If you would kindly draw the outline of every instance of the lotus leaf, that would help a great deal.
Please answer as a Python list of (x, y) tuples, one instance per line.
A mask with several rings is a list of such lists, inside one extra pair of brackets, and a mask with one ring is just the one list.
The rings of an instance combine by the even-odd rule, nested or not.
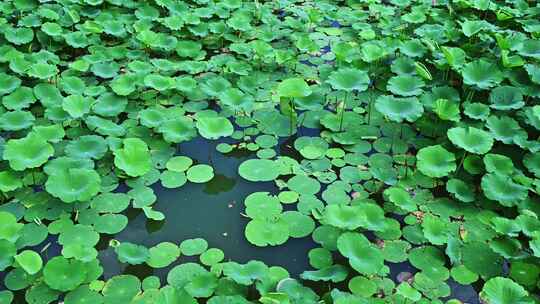
[(367, 275), (375, 274), (379, 272), (385, 264), (381, 253), (377, 247), (370, 243), (368, 239), (361, 234), (352, 232), (343, 233), (338, 239), (337, 242), (338, 249), (341, 254), (349, 259), (350, 266), (360, 273)]
[(471, 62), (465, 65), (462, 71), (463, 80), (465, 84), (477, 86), (479, 88), (483, 89), (487, 89), (495, 86), (500, 83), (503, 79), (502, 73), (500, 71), (497, 66), (492, 63), (482, 59)]
[(100, 191), (101, 187), (101, 179), (98, 173), (94, 170), (73, 168), (59, 174), (49, 176), (45, 185), (47, 192), (67, 203), (71, 203), (77, 201), (88, 201)]
[(527, 298), (528, 292), (521, 286), (510, 279), (501, 277), (492, 278), (486, 282), (480, 294), (480, 297), (489, 303), (498, 304), (516, 303), (517, 304), (533, 303), (534, 301), (531, 299)]
[(253, 244), (260, 247), (264, 247), (269, 245), (274, 246), (279, 245), (284, 243), (288, 240), (289, 236), (289, 226), (286, 221), (280, 219), (271, 221), (262, 219), (254, 219), (249, 222), (246, 226), (245, 231), (245, 235), (248, 241)]
[(229, 136), (233, 133), (234, 129), (232, 125), (229, 120), (223, 117), (202, 117), (197, 120), (196, 126), (200, 133), (204, 138), (211, 139), (217, 139), (221, 137), (225, 137)]
[(497, 201), (505, 206), (510, 206), (518, 203), (526, 198), (527, 198), (528, 192), (527, 188), (513, 181), (510, 176), (494, 173), (490, 173), (482, 176), (481, 186), (484, 193), (487, 198)]
[(484, 154), (490, 151), (492, 147), (493, 143), (493, 139), (491, 135), (487, 132), (483, 130), (472, 127), (456, 127), (448, 130), (447, 133), (448, 137), (453, 144), (471, 153), (478, 154)]
[(115, 248), (115, 252), (116, 252), (118, 256), (118, 260), (123, 263), (128, 263), (134, 265), (141, 264), (147, 261), (150, 255), (149, 251), (146, 247), (139, 245), (134, 244), (127, 242), (122, 242), (119, 246)]
[(354, 91), (363, 91), (367, 89), (370, 82), (368, 74), (364, 71), (356, 69), (350, 68), (346, 68), (335, 71), (331, 74), (328, 81), (332, 86), (335, 89), (349, 92)]
[(239, 166), (238, 171), (241, 177), (249, 181), (255, 182), (260, 181), (271, 181), (277, 178), (280, 174), (276, 165), (274, 161), (270, 160), (260, 159), (251, 159), (246, 161), (245, 161)]
[(15, 261), (29, 274), (31, 275), (35, 274), (41, 270), (43, 262), (40, 255), (34, 251), (30, 250), (25, 250), (20, 253), (14, 257)]
[(281, 81), (277, 88), (277, 92), (280, 97), (293, 98), (305, 97), (312, 94), (312, 90), (305, 81), (301, 78), (291, 78)]
[(203, 164), (198, 164), (200, 165), (196, 165), (189, 168), (186, 174), (188, 180), (195, 183), (205, 183), (209, 181), (213, 178), (214, 178), (214, 170), (211, 166)]
[(419, 95), (423, 92), (422, 88), (426, 85), (421, 79), (414, 76), (406, 75), (398, 75), (390, 78), (387, 85), (387, 89), (394, 94), (407, 97), (410, 96), (415, 96)]
[(442, 177), (447, 175), (456, 169), (455, 156), (450, 152), (444, 149), (441, 145), (432, 146), (420, 149), (417, 154), (418, 165), (418, 170), (424, 174), (430, 177)]
[(123, 140), (123, 148), (114, 151), (115, 156), (114, 161), (115, 166), (125, 171), (130, 176), (141, 176), (149, 172), (152, 165), (148, 148), (145, 142), (137, 138), (127, 138)]
[(26, 169), (39, 167), (45, 163), (53, 155), (54, 151), (54, 147), (36, 135), (30, 134), (22, 139), (12, 139), (7, 141), (3, 154), (3, 158), (9, 161), (10, 167), (18, 171), (22, 171)]
[(185, 240), (180, 244), (180, 249), (182, 253), (183, 254), (187, 256), (199, 255), (206, 251), (208, 247), (208, 244), (206, 240), (199, 238), (195, 239), (191, 239)]
[(411, 122), (413, 122), (423, 115), (424, 109), (422, 105), (417, 98), (412, 97), (406, 98), (398, 98), (391, 96), (386, 95), (379, 97), (376, 101), (375, 106), (376, 110), (385, 115), (391, 120), (397, 122), (402, 122), (405, 120)]
[(43, 275), (45, 283), (52, 289), (62, 291), (68, 291), (76, 289), (86, 279), (87, 269), (83, 263), (76, 260), (70, 260), (60, 256), (50, 259), (43, 269)]

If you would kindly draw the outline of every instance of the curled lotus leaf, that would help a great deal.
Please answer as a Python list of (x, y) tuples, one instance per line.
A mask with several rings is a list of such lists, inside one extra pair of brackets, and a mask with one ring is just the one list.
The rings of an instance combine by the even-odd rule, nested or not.
[(393, 96), (385, 95), (378, 98), (375, 103), (375, 109), (386, 116), (391, 120), (400, 123), (406, 120), (406, 121), (413, 122), (420, 118), (424, 112), (424, 108), (417, 98), (413, 97), (403, 98), (398, 98)]
[(479, 88), (483, 89), (487, 89), (495, 86), (503, 80), (503, 76), (501, 72), (496, 65), (483, 59), (479, 59), (481, 60), (474, 61), (465, 65), (462, 71), (463, 80), (465, 84), (477, 86)]
[(361, 273), (367, 275), (377, 274), (383, 268), (384, 264), (383, 254), (377, 247), (370, 243), (368, 239), (361, 234), (353, 232), (346, 232), (339, 237), (337, 241), (338, 250), (343, 256), (347, 257), (352, 268)]
[(312, 91), (308, 84), (306, 83), (304, 79), (300, 78), (290, 78), (280, 82), (277, 88), (277, 92), (280, 97), (290, 98), (294, 98), (305, 97), (311, 95)]
[(152, 166), (149, 149), (145, 142), (137, 138), (127, 138), (123, 140), (123, 148), (114, 151), (115, 156), (114, 161), (115, 166), (125, 171), (130, 176), (136, 177), (141, 176), (149, 172)]
[(431, 146), (420, 149), (417, 154), (417, 166), (419, 171), (426, 175), (430, 177), (442, 177), (447, 175), (452, 171), (456, 170), (456, 165), (455, 158), (454, 154), (448, 151), (440, 145), (434, 145), (436, 146)]
[(226, 137), (231, 135), (234, 131), (233, 125), (231, 123), (226, 117), (204, 117), (197, 119), (196, 126), (200, 133), (204, 138), (211, 139), (217, 139), (221, 137)]
[(487, 281), (483, 287), (480, 293), (480, 297), (487, 303), (494, 304), (531, 304), (535, 301), (528, 297), (528, 293), (523, 287), (512, 280), (508, 278), (500, 277), (495, 277)]
[(492, 147), (494, 142), (493, 138), (489, 132), (476, 128), (468, 126), (470, 127), (457, 127), (449, 129), (447, 132), (448, 137), (453, 144), (471, 153), (478, 154), (484, 154), (490, 151)]
[(96, 171), (91, 169), (71, 168), (62, 173), (49, 176), (45, 185), (46, 190), (52, 195), (59, 198), (66, 203), (71, 203), (77, 201), (87, 201), (94, 197), (101, 189), (101, 179), (99, 175)]
[(365, 71), (357, 69), (351, 68), (342, 68), (332, 73), (327, 81), (327, 82), (331, 84), (334, 89), (339, 90), (350, 92), (351, 91), (365, 91), (370, 83), (369, 75)]
[(28, 136), (20, 139), (12, 139), (7, 141), (3, 154), (3, 158), (9, 162), (11, 168), (17, 171), (20, 171), (31, 168), (36, 168), (46, 163), (49, 158), (54, 154), (54, 147), (38, 136), (30, 133)]

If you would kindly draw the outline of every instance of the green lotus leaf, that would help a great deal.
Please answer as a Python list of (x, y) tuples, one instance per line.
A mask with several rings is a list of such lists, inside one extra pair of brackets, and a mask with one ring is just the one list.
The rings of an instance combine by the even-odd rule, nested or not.
[(180, 289), (184, 287), (194, 278), (198, 276), (206, 274), (208, 271), (198, 264), (194, 263), (185, 263), (176, 266), (170, 270), (167, 276), (167, 282), (173, 287)]
[(23, 186), (22, 182), (19, 176), (17, 176), (14, 172), (10, 171), (4, 171), (0, 172), (0, 191), (5, 192), (7, 192), (15, 190)]
[(95, 218), (94, 223), (94, 227), (97, 232), (101, 233), (110, 234), (115, 234), (125, 229), (128, 223), (128, 219), (125, 215), (117, 214), (105, 214)]
[(39, 282), (34, 285), (30, 287), (27, 291), (24, 296), (26, 303), (50, 303), (56, 301), (60, 295), (60, 291), (52, 289), (48, 286), (47, 286), (45, 282)]
[(368, 239), (361, 234), (353, 232), (345, 232), (337, 240), (338, 251), (349, 260), (351, 267), (360, 273), (367, 275), (377, 274), (383, 268), (384, 264), (383, 255), (377, 247), (370, 243)]
[(132, 275), (118, 275), (120, 276), (115, 276), (108, 280), (102, 290), (102, 293), (104, 297), (104, 303), (130, 303), (140, 292), (141, 287), (141, 283), (138, 278)]
[(289, 237), (288, 225), (285, 221), (281, 220), (273, 220), (253, 219), (246, 225), (245, 232), (246, 239), (251, 243), (255, 245), (260, 247), (281, 245), (287, 241)]
[(540, 84), (540, 65), (528, 64), (527, 64), (524, 66), (531, 79), (531, 81), (537, 84)]
[(64, 100), (62, 104), (62, 108), (73, 118), (80, 118), (85, 115), (89, 113), (93, 103), (93, 99), (87, 98), (80, 95), (71, 95), (64, 98)]
[(480, 298), (484, 300), (486, 303), (495, 304), (531, 304), (535, 301), (529, 298), (528, 297), (528, 292), (520, 285), (516, 283), (512, 280), (507, 278), (500, 277), (492, 278), (485, 283), (480, 294)]
[(79, 261), (85, 262), (89, 262), (95, 260), (98, 254), (97, 250), (93, 247), (88, 246), (80, 244), (71, 244), (63, 247), (61, 254), (66, 258), (73, 258)]
[(57, 256), (49, 260), (43, 269), (43, 277), (45, 282), (50, 288), (64, 292), (76, 289), (79, 285), (83, 283), (87, 275), (87, 269), (82, 262), (75, 260), (69, 260), (61, 256)]
[(296, 98), (305, 97), (311, 95), (312, 91), (308, 84), (301, 78), (290, 78), (280, 82), (277, 88), (277, 93), (280, 97), (291, 98)]
[(376, 283), (373, 281), (365, 277), (361, 276), (356, 276), (349, 280), (348, 285), (349, 289), (353, 294), (365, 297), (370, 297), (374, 294), (376, 293), (378, 288)]
[(417, 98), (412, 97), (406, 98), (399, 98), (392, 96), (388, 95), (385, 95), (378, 97), (375, 103), (375, 109), (387, 117), (391, 120), (400, 123), (406, 120), (406, 121), (413, 122), (422, 116), (424, 109), (422, 105)]
[(116, 95), (111, 93), (104, 93), (98, 97), (95, 103), (94, 103), (92, 108), (93, 112), (101, 116), (108, 117), (114, 117), (118, 115), (124, 111), (128, 103), (128, 99)]
[(330, 145), (323, 139), (319, 137), (313, 137), (303, 136), (296, 139), (294, 143), (294, 147), (304, 158), (311, 159), (317, 159), (323, 157), (326, 153)]
[(99, 304), (103, 303), (103, 299), (102, 295), (85, 285), (83, 285), (72, 291), (67, 294), (64, 299), (64, 304), (79, 304), (90, 303)]
[(491, 115), (486, 121), (486, 126), (490, 131), (492, 135), (495, 139), (500, 141), (506, 144), (514, 143), (515, 139), (519, 137), (527, 138), (527, 134), (521, 127), (516, 120), (507, 116), (500, 116)]
[(375, 230), (381, 230), (384, 218), (384, 213), (381, 208), (373, 204), (369, 204), (350, 206), (339, 204), (333, 204), (326, 207), (323, 214), (323, 219), (324, 223), (341, 229), (350, 230), (354, 230), (360, 227), (368, 228)]
[(431, 146), (420, 149), (416, 155), (417, 159), (417, 166), (419, 171), (426, 175), (430, 177), (443, 177), (456, 170), (456, 165), (455, 158), (454, 154), (448, 151), (439, 145), (434, 145), (436, 146)]
[(84, 92), (86, 88), (86, 84), (83, 79), (80, 78), (75, 76), (65, 76), (67, 77), (62, 77), (60, 84), (63, 91), (69, 94), (74, 95), (82, 95)]
[(103, 137), (95, 135), (84, 135), (73, 141), (70, 141), (66, 146), (65, 151), (67, 156), (74, 158), (84, 158), (99, 159), (104, 156), (108, 149), (107, 143)]
[[(503, 155), (490, 153), (485, 155), (483, 161), (487, 172), (492, 173), (498, 173), (502, 175), (509, 175), (513, 173), (515, 169), (511, 158)], [(525, 157), (524, 159), (524, 165), (525, 163)]]
[(474, 201), (475, 199), (475, 194), (474, 192), (468, 184), (461, 180), (457, 179), (451, 179), (447, 182), (446, 186), (446, 190), (450, 193), (454, 194), (455, 198), (463, 202), (469, 203)]
[(150, 254), (148, 249), (142, 245), (138, 245), (127, 242), (123, 242), (115, 248), (115, 251), (118, 256), (118, 260), (123, 263), (128, 263), (132, 265), (142, 264), (148, 260)]
[(98, 173), (94, 170), (88, 169), (72, 168), (74, 169), (69, 169), (65, 172), (49, 176), (45, 185), (47, 192), (67, 203), (71, 203), (77, 201), (88, 201), (98, 193), (101, 189), (101, 179)]
[(125, 171), (130, 176), (136, 177), (141, 176), (149, 172), (152, 166), (149, 150), (145, 142), (137, 138), (127, 138), (123, 140), (123, 148), (113, 151), (115, 157), (114, 162), (115, 166)]
[(295, 175), (287, 181), (287, 185), (291, 190), (304, 195), (312, 194), (316, 194), (320, 191), (321, 187), (320, 183), (316, 179), (303, 175)]
[(187, 117), (179, 117), (174, 119), (168, 120), (164, 122), (159, 126), (158, 131), (163, 134), (163, 137), (166, 141), (174, 143), (179, 143), (184, 141), (188, 141), (197, 136), (193, 120)]
[(193, 164), (193, 160), (190, 158), (186, 156), (176, 156), (169, 159), (166, 164), (166, 168), (169, 170), (177, 172), (184, 172)]
[(22, 139), (12, 139), (8, 140), (5, 146), (3, 154), (4, 160), (8, 160), (11, 168), (17, 171), (22, 171), (29, 168), (37, 168), (44, 164), (54, 153), (54, 147), (36, 135), (30, 134)]
[(486, 105), (481, 103), (467, 103), (466, 105), (465, 103), (465, 108), (464, 113), (469, 117), (475, 119), (482, 120), (486, 120), (489, 116), (490, 112), (490, 108)]
[(30, 127), (34, 124), (35, 118), (30, 111), (23, 111), (17, 110), (15, 111), (10, 111), (0, 114), (0, 129), (8, 131), (16, 131), (25, 129)]
[(4, 211), (0, 211), (0, 240), (6, 240), (15, 242), (20, 235), (19, 233), (21, 229), (25, 226), (21, 223), (17, 223), (16, 217), (12, 214)]
[(28, 107), (36, 101), (36, 99), (31, 88), (25, 87), (17, 87), (11, 94), (7, 95), (2, 98), (2, 102), (5, 107), (11, 110), (20, 110)]
[(63, 31), (62, 28), (59, 24), (51, 22), (46, 22), (41, 25), (41, 30), (45, 33), (50, 36), (61, 36)]
[(157, 74), (148, 74), (144, 79), (144, 84), (147, 86), (159, 91), (164, 91), (171, 88), (175, 86), (175, 82), (173, 78), (164, 76)]
[(199, 298), (207, 298), (211, 296), (218, 285), (218, 279), (214, 273), (208, 272), (209, 273), (202, 274), (195, 277), (184, 287), (188, 294), (194, 297)]
[(111, 88), (115, 94), (122, 96), (126, 96), (132, 93), (136, 90), (136, 84), (137, 78), (135, 75), (131, 74), (124, 74), (117, 77), (112, 81), (110, 83)]
[(299, 275), (301, 279), (312, 281), (330, 281), (336, 283), (344, 281), (348, 277), (348, 272), (347, 268), (341, 265), (334, 265), (329, 267), (314, 271), (305, 271)]
[(231, 123), (227, 118), (221, 117), (202, 117), (197, 119), (196, 126), (201, 136), (205, 138), (214, 140), (222, 137), (226, 137), (231, 135), (234, 131), (233, 125)]
[[(11, 242), (3, 239), (0, 239), (0, 271), (3, 271), (12, 265), (14, 260), (13, 258), (17, 253), (17, 249), (15, 245)], [(1, 215), (0, 213), (0, 217), (1, 219)], [(1, 229), (0, 232), (2, 232)]]
[(61, 233), (58, 240), (60, 244), (65, 246), (70, 245), (85, 245), (91, 247), (95, 246), (99, 240), (99, 235), (92, 227), (87, 225), (77, 224), (65, 228)]
[(281, 204), (277, 197), (271, 195), (267, 192), (254, 192), (246, 197), (244, 203), (246, 208), (245, 212), (247, 216), (253, 219), (266, 219), (270, 220), (280, 215), (283, 209)]
[(444, 120), (455, 121), (457, 121), (456, 122), (460, 120), (460, 113), (459, 104), (453, 101), (446, 99), (437, 99), (435, 102), (434, 107), (434, 111), (440, 119)]
[(456, 127), (448, 130), (447, 135), (451, 142), (455, 145), (471, 153), (478, 154), (484, 154), (490, 151), (493, 145), (493, 140), (492, 136), (488, 132), (472, 127)]
[(29, 76), (30, 76), (41, 79), (48, 79), (54, 76), (59, 72), (58, 68), (54, 65), (45, 63), (36, 63), (31, 66), (31, 67), (27, 72)]
[(495, 86), (503, 80), (503, 76), (499, 69), (494, 64), (483, 59), (482, 59), (471, 62), (465, 65), (462, 71), (463, 80), (465, 84), (470, 85), (476, 86), (481, 89), (487, 89)]
[(8, 94), (12, 92), (20, 86), (22, 82), (19, 78), (3, 73), (0, 72), (0, 84), (1, 82), (0, 89), (0, 95), (4, 95)]
[(490, 92), (489, 99), (490, 103), (490, 107), (499, 110), (513, 110), (522, 108), (525, 104), (521, 90), (519, 88), (510, 86), (500, 86), (495, 88)]
[(309, 251), (308, 256), (310, 265), (314, 268), (319, 269), (327, 268), (333, 264), (332, 252), (324, 248), (314, 248)]
[(12, 43), (16, 45), (20, 45), (28, 43), (32, 41), (34, 37), (34, 33), (32, 29), (24, 27), (19, 27), (21, 28), (16, 28), (6, 29), (4, 32), (5, 39)]
[(161, 173), (160, 177), (161, 183), (165, 188), (178, 188), (182, 186), (187, 182), (187, 178), (185, 173), (183, 172), (179, 172), (167, 170), (166, 170)]
[(503, 269), (503, 257), (492, 250), (490, 246), (482, 242), (474, 241), (472, 242), (466, 243), (462, 249), (462, 257), (463, 265), (473, 272), (478, 274), (486, 278), (494, 277), (502, 274)]
[(211, 180), (214, 176), (214, 170), (211, 166), (204, 164), (198, 164), (200, 165), (196, 165), (189, 168), (186, 174), (187, 178), (190, 182), (197, 183), (205, 183)]
[(168, 266), (178, 259), (181, 256), (181, 252), (178, 246), (172, 243), (168, 242), (162, 242), (153, 247), (149, 249), (149, 255), (148, 259), (146, 263), (153, 268), (163, 268)]
[(451, 271), (451, 275), (454, 280), (463, 285), (468, 285), (473, 283), (477, 281), (479, 277), (477, 274), (471, 271), (463, 265), (459, 265), (457, 266), (452, 268)]
[(206, 251), (208, 247), (208, 243), (206, 240), (199, 238), (195, 238), (197, 239), (188, 239), (183, 241), (180, 245), (180, 250), (184, 255), (189, 256), (199, 255)]
[(281, 219), (286, 222), (288, 226), (289, 236), (295, 238), (302, 238), (308, 236), (312, 233), (315, 228), (315, 223), (313, 219), (309, 216), (303, 214), (297, 211), (286, 211), (281, 215)]
[(228, 88), (223, 92), (219, 94), (219, 99), (223, 105), (225, 105), (235, 110), (242, 110), (247, 111), (251, 109), (253, 104), (253, 97), (244, 93), (240, 90), (235, 88)]
[(255, 182), (262, 181), (271, 181), (276, 179), (280, 174), (279, 170), (275, 162), (271, 160), (261, 159), (251, 159), (245, 161), (239, 166), (238, 171), (240, 176), (245, 179), (249, 181)]
[(523, 56), (532, 57), (530, 58), (540, 59), (540, 40), (534, 39), (528, 39), (524, 41), (523, 41), (519, 47), (518, 49), (518, 53)]
[(410, 194), (405, 189), (397, 187), (391, 187), (384, 190), (384, 194), (388, 199), (388, 200), (394, 204), (398, 207), (409, 212), (417, 210), (416, 202), (412, 198)]
[(201, 263), (208, 266), (212, 266), (217, 264), (221, 262), (224, 258), (225, 257), (224, 252), (220, 249), (215, 248), (211, 248), (206, 251), (200, 255), (200, 259)]
[(268, 275), (269, 269), (263, 262), (257, 261), (250, 261), (245, 264), (239, 264), (235, 262), (227, 262), (223, 264), (223, 274), (235, 282), (242, 285), (248, 286), (252, 284), (255, 280), (260, 280)]
[(419, 78), (414, 76), (408, 75), (399, 75), (390, 78), (387, 85), (387, 89), (394, 94), (407, 97), (412, 96), (417, 96), (423, 93), (422, 89), (426, 84)]
[(355, 91), (365, 91), (368, 87), (370, 80), (368, 75), (365, 71), (352, 68), (343, 68), (333, 72), (328, 78), (327, 82), (330, 83), (335, 90), (340, 90), (348, 92)]
[(13, 299), (14, 299), (14, 295), (11, 291), (7, 290), (3, 290), (5, 291), (0, 291), (0, 301), (3, 303), (9, 304), (12, 303)]
[(74, 48), (84, 48), (88, 46), (89, 42), (87, 35), (80, 31), (74, 31), (63, 35), (65, 40), (68, 45)]
[(34, 251), (30, 250), (25, 250), (20, 253), (14, 257), (14, 258), (18, 265), (22, 267), (28, 274), (32, 275), (37, 273), (41, 270), (43, 263), (40, 255)]
[(523, 160), (523, 163), (528, 170), (533, 173), (536, 177), (540, 177), (540, 152), (535, 152), (537, 153), (532, 153), (526, 154)]
[(103, 62), (99, 63), (94, 63), (91, 68), (92, 73), (97, 76), (105, 79), (109, 78), (113, 78), (118, 75), (119, 66), (117, 63), (113, 62)]
[(96, 196), (92, 199), (90, 203), (92, 208), (98, 212), (103, 213), (119, 213), (125, 210), (129, 206), (130, 200), (129, 196), (123, 193), (103, 193)]
[(490, 199), (498, 202), (505, 206), (517, 205), (521, 201), (527, 198), (528, 194), (528, 189), (512, 180), (511, 176), (494, 173), (490, 173), (482, 176), (481, 187), (485, 196)]
[(488, 30), (493, 27), (490, 23), (484, 20), (465, 20), (461, 25), (462, 30), (464, 35), (468, 37), (470, 37), (484, 30)]

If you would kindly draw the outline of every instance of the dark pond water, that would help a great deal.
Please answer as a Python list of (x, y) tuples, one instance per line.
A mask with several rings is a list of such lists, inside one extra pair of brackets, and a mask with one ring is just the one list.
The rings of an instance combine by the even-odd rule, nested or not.
[[(244, 180), (238, 175), (237, 168), (244, 160), (255, 156), (248, 153), (223, 155), (215, 150), (216, 143), (199, 138), (179, 145), (179, 154), (191, 157), (198, 163), (211, 164), (215, 171), (215, 177), (206, 184), (187, 183), (179, 189), (165, 189), (157, 182), (153, 188), (158, 199), (153, 208), (166, 214), (166, 218), (163, 222), (148, 221), (142, 212), (130, 220), (127, 228), (115, 236), (117, 240), (143, 244), (149, 247), (164, 241), (179, 243), (183, 240), (191, 238), (203, 238), (208, 241), (210, 247), (220, 248), (225, 254), (225, 258), (241, 263), (259, 259), (269, 265), (285, 267), (294, 276), (309, 268), (307, 257), (308, 251), (317, 246), (310, 237), (299, 239), (290, 239), (285, 246), (269, 247), (257, 247), (249, 243), (244, 236), (244, 228), (249, 220), (240, 214), (244, 211), (243, 199), (253, 192), (264, 191), (276, 194), (278, 190), (273, 182), (255, 183)], [(104, 263), (106, 278), (123, 271), (143, 276), (153, 272), (151, 268), (142, 266), (125, 268), (125, 265), (119, 264), (114, 250), (106, 249), (99, 254)], [(169, 268), (156, 270), (154, 274), (164, 278)], [(186, 262), (188, 258), (182, 256), (178, 262)]]

